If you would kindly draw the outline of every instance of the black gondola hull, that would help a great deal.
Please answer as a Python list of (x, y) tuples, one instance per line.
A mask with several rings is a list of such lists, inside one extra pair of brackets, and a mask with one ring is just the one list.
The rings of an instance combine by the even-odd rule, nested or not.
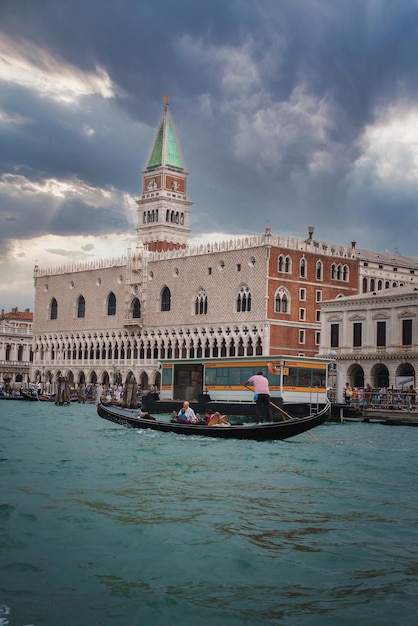
[(23, 398), (24, 399), (28, 401), (38, 401), (39, 398), (35, 392), (27, 391), (26, 391), (22, 389), (21, 388), (20, 393)]
[(306, 432), (323, 424), (329, 419), (329, 407), (324, 408), (320, 413), (305, 417), (290, 419), (285, 421), (257, 424), (239, 424), (227, 427), (215, 426), (210, 427), (202, 424), (183, 424), (175, 422), (162, 421), (151, 418), (141, 417), (138, 411), (111, 406), (99, 402), (97, 409), (99, 416), (110, 421), (123, 426), (140, 429), (148, 429), (185, 435), (195, 435), (216, 438), (255, 440), (259, 441), (268, 440), (284, 440)]

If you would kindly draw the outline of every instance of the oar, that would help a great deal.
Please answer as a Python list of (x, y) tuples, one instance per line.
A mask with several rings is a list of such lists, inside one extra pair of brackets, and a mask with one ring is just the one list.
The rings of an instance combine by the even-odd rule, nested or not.
[(286, 418), (290, 419), (294, 419), (294, 417), (289, 414), (282, 409), (282, 408), (270, 401), (269, 403), (285, 416)]
[[(280, 407), (274, 403), (270, 401), (270, 405), (277, 409), (280, 413), (282, 413), (284, 417), (291, 420), (294, 419), (293, 417), (286, 412)], [(306, 431), (314, 440), (318, 442), (318, 439), (310, 430)], [(251, 388), (246, 385), (244, 385), (248, 390), (252, 391)]]
[[(288, 419), (294, 419), (292, 416), (287, 413), (277, 405), (273, 403), (270, 400), (270, 404), (278, 410)], [(316, 441), (318, 442), (318, 439), (311, 431), (307, 430), (306, 432)]]

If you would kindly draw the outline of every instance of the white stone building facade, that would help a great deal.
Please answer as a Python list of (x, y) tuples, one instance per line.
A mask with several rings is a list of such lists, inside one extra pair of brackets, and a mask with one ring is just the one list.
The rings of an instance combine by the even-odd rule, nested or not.
[(338, 392), (341, 398), (343, 384), (347, 382), (353, 387), (363, 388), (368, 384), (373, 388), (398, 388), (399, 379), (403, 377), (413, 378), (415, 387), (418, 365), (418, 288), (413, 286), (404, 286), (384, 291), (339, 298), (322, 303), (321, 345), (319, 355), (334, 358), (338, 377)]
[(17, 390), (28, 385), (30, 377), (30, 368), (33, 356), (32, 351), (32, 346), (33, 334), (32, 330), (33, 320), (33, 313), (27, 309), (23, 312), (15, 308), (8, 312), (2, 311), (0, 315), (0, 388), (3, 390)]

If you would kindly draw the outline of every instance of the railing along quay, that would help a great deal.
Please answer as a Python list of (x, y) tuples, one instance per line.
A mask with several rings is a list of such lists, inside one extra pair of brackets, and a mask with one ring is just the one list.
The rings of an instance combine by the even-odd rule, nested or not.
[(332, 403), (331, 412), (331, 421), (351, 421), (374, 422), (381, 424), (412, 426), (418, 426), (418, 406), (416, 402), (415, 390), (412, 395), (405, 391), (391, 390), (383, 391), (381, 390), (373, 390), (369, 397), (365, 398), (361, 393), (349, 402), (342, 404), (335, 402)]

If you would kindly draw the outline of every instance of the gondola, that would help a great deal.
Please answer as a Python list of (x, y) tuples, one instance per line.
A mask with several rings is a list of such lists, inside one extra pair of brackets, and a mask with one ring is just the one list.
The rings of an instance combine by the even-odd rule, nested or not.
[(29, 391), (21, 389), (20, 392), (20, 398), (27, 401), (34, 401), (47, 402), (51, 400), (51, 396), (48, 394), (42, 394), (38, 395), (37, 393), (33, 391)]
[(38, 395), (34, 392), (30, 391), (27, 391), (23, 389), (20, 389), (20, 394), (23, 399), (29, 401), (38, 401), (39, 399)]
[(266, 440), (284, 440), (306, 432), (325, 423), (329, 416), (329, 405), (323, 407), (321, 411), (315, 414), (305, 417), (286, 419), (285, 421), (243, 424), (232, 424), (228, 427), (216, 426), (210, 427), (200, 423), (188, 424), (159, 420), (146, 413), (142, 413), (137, 410), (122, 408), (108, 405), (104, 403), (98, 403), (97, 410), (99, 416), (110, 421), (123, 426), (140, 429), (149, 429), (185, 435), (193, 435), (229, 439), (240, 439), (261, 441)]
[(12, 394), (8, 394), (0, 393), (0, 400), (11, 400), (16, 401), (14, 400), (24, 401), (25, 399), (20, 394), (18, 395), (14, 393)]

